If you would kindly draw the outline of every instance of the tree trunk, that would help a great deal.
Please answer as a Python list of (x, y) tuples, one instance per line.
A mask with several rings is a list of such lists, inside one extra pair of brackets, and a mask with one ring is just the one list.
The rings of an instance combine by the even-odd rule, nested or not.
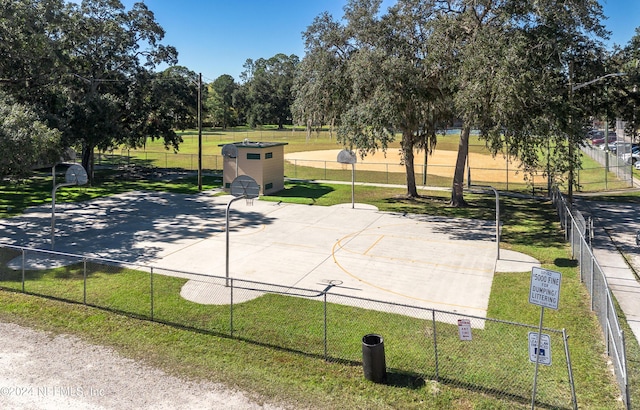
[(331, 118), (329, 129), (329, 137), (331, 141), (333, 138), (333, 132), (335, 124), (335, 116)]
[(468, 153), (469, 138), (470, 132), (470, 127), (466, 123), (461, 131), (457, 159), (454, 174), (450, 205), (457, 207), (461, 207), (468, 206), (463, 196), (464, 180), (464, 174)]
[(406, 133), (403, 137), (402, 150), (403, 148), (403, 157), (405, 165), (406, 172), (407, 190), (407, 195), (412, 198), (417, 198), (418, 196), (416, 185), (414, 167), (414, 156), (412, 134), (406, 135)]
[(94, 144), (87, 145), (89, 144), (83, 144), (82, 159), (82, 165), (85, 169), (87, 173), (88, 177), (89, 185), (92, 186), (93, 184), (93, 174)]

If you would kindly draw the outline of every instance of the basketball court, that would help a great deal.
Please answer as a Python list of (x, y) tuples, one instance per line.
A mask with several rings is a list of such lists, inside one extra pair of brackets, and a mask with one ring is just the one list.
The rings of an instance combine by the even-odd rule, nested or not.
[[(236, 200), (229, 207), (229, 277), (321, 291), (329, 281), (340, 285), (335, 292), (361, 297), (485, 317), (493, 276), (496, 270), (529, 272), (537, 262), (528, 256), (505, 250), (500, 250), (500, 260), (496, 262), (495, 222), (387, 213), (366, 205), (352, 203), (330, 207), (289, 204), (255, 200), (252, 207), (243, 200)], [(160, 268), (224, 277), (226, 272), (226, 209), (233, 197), (229, 195), (215, 196), (210, 192), (194, 195), (148, 192), (132, 192), (86, 202), (57, 204), (55, 251), (146, 264)], [(0, 221), (1, 243), (51, 250), (51, 207), (32, 207), (20, 216)], [(190, 282), (184, 295), (201, 303), (208, 303), (202, 290)]]

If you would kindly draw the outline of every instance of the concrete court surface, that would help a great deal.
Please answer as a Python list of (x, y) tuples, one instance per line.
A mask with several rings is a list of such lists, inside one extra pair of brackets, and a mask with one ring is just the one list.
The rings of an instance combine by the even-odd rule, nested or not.
[[(249, 207), (243, 198), (231, 204), (229, 239), (230, 248), (229, 267), (230, 277), (321, 291), (330, 279), (343, 284), (335, 289), (336, 293), (455, 312), (475, 316), (485, 316), (494, 272), (498, 270), (530, 272), (536, 261), (528, 256), (505, 250), (500, 251), (500, 261), (496, 262), (495, 222), (386, 213), (358, 203), (353, 210), (350, 203), (329, 207), (279, 203), (257, 200)], [(219, 276), (225, 276), (226, 248), (225, 211), (231, 196), (213, 196), (211, 192), (193, 195), (152, 192), (132, 192), (86, 202), (57, 205), (55, 251), (147, 264), (156, 267)], [(0, 221), (0, 243), (51, 250), (51, 206), (28, 208), (24, 215)]]

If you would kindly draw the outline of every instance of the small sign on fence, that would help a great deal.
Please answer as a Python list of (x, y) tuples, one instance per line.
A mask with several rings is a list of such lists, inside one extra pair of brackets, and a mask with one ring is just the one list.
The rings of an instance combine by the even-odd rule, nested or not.
[(459, 319), (458, 322), (459, 337), (461, 341), (471, 341), (472, 339), (471, 326), (470, 319)]
[(549, 366), (551, 363), (551, 349), (550, 336), (547, 334), (540, 334), (539, 355), (538, 352), (538, 332), (528, 332), (529, 348), (529, 359), (532, 363), (536, 363), (536, 360), (541, 364)]

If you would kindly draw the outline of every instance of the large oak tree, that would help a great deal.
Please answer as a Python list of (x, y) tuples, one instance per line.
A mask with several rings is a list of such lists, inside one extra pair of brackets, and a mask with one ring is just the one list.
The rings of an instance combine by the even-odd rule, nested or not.
[(95, 148), (110, 149), (122, 143), (140, 146), (148, 137), (164, 139), (166, 145), (176, 148), (180, 140), (173, 130), (185, 99), (192, 100), (195, 107), (196, 99), (179, 90), (191, 81), (169, 73), (154, 73), (154, 68), (161, 63), (175, 64), (177, 56), (176, 49), (160, 44), (165, 33), (144, 3), (137, 3), (128, 11), (119, 0), (85, 0), (80, 4), (56, 0), (0, 0), (0, 51), (4, 57), (0, 61), (0, 79), (3, 90), (13, 96), (17, 102), (33, 107), (34, 113), (44, 120), (49, 127), (62, 131), (63, 145), (79, 148), (82, 152), (82, 162), (92, 177), (93, 154)]
[(326, 13), (318, 17), (305, 33), (306, 55), (302, 62), (296, 89), (296, 113), (299, 118), (310, 123), (338, 119), (338, 139), (348, 148), (358, 150), (362, 156), (380, 149), (386, 150), (398, 132), (401, 136), (401, 152), (407, 175), (407, 196), (418, 197), (414, 169), (414, 149), (429, 149), (433, 147), (435, 132), (446, 110), (442, 91), (444, 75), (437, 62), (431, 59), (427, 41), (431, 31), (432, 5), (428, 2), (413, 0), (401, 0), (381, 17), (379, 9), (381, 2), (377, 0), (351, 0), (345, 7), (344, 23), (336, 21)]

